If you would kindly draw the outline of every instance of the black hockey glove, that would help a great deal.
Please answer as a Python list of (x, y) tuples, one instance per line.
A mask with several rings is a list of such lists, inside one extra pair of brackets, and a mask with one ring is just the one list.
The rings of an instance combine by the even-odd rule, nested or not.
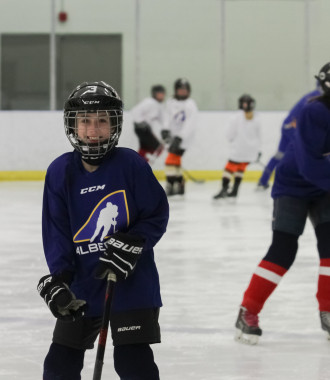
[(262, 152), (258, 152), (258, 153), (257, 157), (256, 162), (259, 162), (262, 155)]
[(37, 288), (41, 297), (42, 297), (55, 317), (64, 321), (73, 321), (83, 316), (85, 311), (87, 308), (86, 301), (77, 299), (70, 289), (66, 282), (68, 282), (65, 274), (61, 275), (47, 275), (42, 277), (39, 282)]
[(147, 133), (145, 132), (151, 131), (151, 129), (150, 125), (146, 122), (143, 122), (139, 123), (134, 123), (135, 130), (138, 134), (138, 132), (143, 133)]
[(100, 261), (96, 267), (94, 274), (96, 278), (103, 279), (111, 272), (115, 273), (118, 280), (123, 280), (133, 273), (137, 262), (141, 255), (144, 243), (144, 239), (139, 236), (118, 232), (105, 242), (106, 249), (100, 257)]
[(181, 148), (182, 139), (180, 137), (176, 136), (175, 136), (172, 141), (170, 145), (168, 150), (169, 152), (177, 155), (182, 156), (184, 152), (184, 149)]
[(171, 139), (171, 134), (169, 130), (161, 130), (161, 136), (163, 140), (165, 143), (169, 143)]

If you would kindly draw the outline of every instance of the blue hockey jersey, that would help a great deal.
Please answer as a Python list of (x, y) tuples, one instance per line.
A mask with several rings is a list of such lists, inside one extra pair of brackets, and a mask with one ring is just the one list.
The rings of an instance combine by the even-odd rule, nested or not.
[(305, 104), (311, 99), (320, 95), (322, 95), (320, 91), (316, 89), (304, 95), (292, 108), (287, 116), (284, 120), (281, 129), (281, 138), (279, 144), (278, 150), (284, 153), (292, 139), (296, 129), (296, 123), (302, 109)]
[(330, 151), (330, 110), (329, 105), (322, 99), (309, 102), (302, 109), (297, 121), (297, 130), (295, 135), (287, 150), (285, 155), (278, 165), (276, 171), (274, 184), (272, 190), (272, 195), (274, 198), (287, 195), (296, 197), (311, 198), (321, 196), (330, 191), (330, 163), (329, 159)]
[(80, 154), (76, 151), (64, 154), (53, 161), (47, 171), (44, 190), (42, 228), (44, 251), (50, 273), (57, 274), (67, 270), (75, 273), (71, 289), (77, 298), (86, 300), (89, 307), (86, 316), (101, 316), (103, 309), (106, 281), (93, 278), (93, 271), (104, 248), (104, 242), (113, 234), (118, 231), (139, 235), (146, 240), (142, 254), (132, 275), (125, 280), (116, 283), (112, 307), (114, 312), (142, 308), (161, 307), (161, 301), (159, 279), (154, 259), (154, 247), (166, 230), (169, 214), (169, 209), (166, 194), (153, 174), (149, 165), (134, 151), (126, 148), (115, 148), (94, 173), (88, 172), (83, 167)]

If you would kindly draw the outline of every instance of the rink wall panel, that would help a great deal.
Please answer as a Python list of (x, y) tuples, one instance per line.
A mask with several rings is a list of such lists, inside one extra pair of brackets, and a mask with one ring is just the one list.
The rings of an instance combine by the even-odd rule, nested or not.
[[(50, 162), (63, 153), (73, 149), (65, 137), (63, 122), (63, 113), (58, 111), (1, 111), (0, 116), (0, 139), (1, 143), (0, 156), (0, 180), (43, 180), (45, 172)], [(233, 112), (211, 112), (205, 111), (198, 114), (198, 126), (193, 143), (183, 157), (183, 166), (192, 173), (205, 179), (214, 179), (218, 178), (228, 158), (228, 144), (225, 138), (225, 132), (229, 119), (233, 116)], [(280, 136), (280, 126), (287, 112), (259, 112), (262, 125), (262, 160), (264, 164), (276, 151)], [(134, 133), (130, 112), (126, 111), (124, 115), (124, 125), (119, 145), (128, 147), (137, 150), (138, 142)], [(152, 165), (157, 177), (162, 178), (166, 152), (165, 151)], [(247, 170), (246, 179), (256, 179), (263, 167), (259, 164), (250, 164)]]

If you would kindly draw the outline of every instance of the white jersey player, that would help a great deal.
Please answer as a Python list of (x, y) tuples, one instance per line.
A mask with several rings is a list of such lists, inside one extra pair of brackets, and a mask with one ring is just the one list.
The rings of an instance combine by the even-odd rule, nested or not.
[[(230, 144), (229, 151), (229, 159), (225, 167), (222, 179), (222, 188), (220, 192), (214, 196), (214, 199), (229, 197), (236, 197), (246, 168), (248, 164), (259, 159), (261, 155), (260, 151), (261, 143), (261, 127), (258, 115), (254, 113), (255, 101), (250, 95), (243, 94), (239, 99), (239, 110), (228, 126), (226, 136)], [(231, 192), (228, 192), (229, 185), (232, 177), (234, 177), (234, 184)]]
[(162, 132), (162, 136), (165, 141), (169, 143), (168, 155), (165, 162), (166, 190), (168, 196), (176, 194), (184, 194), (184, 180), (181, 165), (181, 158), (191, 143), (197, 126), (197, 119), (198, 109), (194, 100), (190, 98), (191, 88), (190, 83), (185, 79), (180, 78), (174, 82), (174, 97), (167, 101), (165, 109), (165, 128)]
[(131, 111), (135, 132), (139, 140), (139, 148), (138, 153), (148, 161), (148, 154), (157, 156), (163, 151), (163, 145), (161, 142), (161, 130), (163, 130), (164, 116), (164, 109), (163, 102), (165, 98), (165, 88), (161, 85), (156, 85), (151, 88), (151, 97), (147, 97), (135, 106)]

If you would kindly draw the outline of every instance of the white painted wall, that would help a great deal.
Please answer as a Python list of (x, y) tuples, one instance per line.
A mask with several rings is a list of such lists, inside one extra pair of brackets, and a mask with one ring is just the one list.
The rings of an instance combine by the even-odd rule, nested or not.
[[(1, 111), (0, 116), (0, 171), (37, 170), (46, 170), (51, 161), (61, 154), (72, 149), (64, 133), (63, 112), (39, 111)], [(186, 169), (201, 170), (221, 170), (228, 159), (228, 145), (224, 136), (225, 127), (233, 112), (209, 112), (205, 111), (199, 113), (199, 126), (192, 146), (183, 157), (183, 164)], [(280, 135), (280, 126), (287, 112), (259, 112), (262, 123), (263, 145), (263, 161), (266, 162), (276, 151)], [(125, 112), (123, 130), (120, 140), (120, 146), (125, 146), (137, 150), (138, 142), (133, 130), (130, 112)], [(160, 158), (153, 165), (154, 169), (162, 169), (165, 156), (165, 151)], [(249, 165), (248, 170), (260, 170), (260, 165)]]
[[(135, 104), (135, 84), (140, 82), (140, 98), (147, 96), (151, 85), (160, 82), (166, 86), (170, 96), (174, 80), (183, 75), (190, 79), (193, 90), (193, 96), (201, 110), (236, 110), (238, 97), (244, 92), (250, 92), (256, 98), (258, 110), (278, 110), (289, 109), (303, 93), (313, 89), (314, 75), (329, 60), (328, 41), (330, 0), (308, 0), (309, 8), (308, 16), (309, 30), (306, 30), (305, 8), (307, 0), (225, 0), (225, 7), (221, 9), (221, 0), (140, 0), (140, 77), (136, 79), (135, 32), (135, 0), (56, 0), (57, 13), (62, 7), (68, 14), (68, 21), (64, 23), (56, 22), (57, 34), (95, 33), (119, 33), (123, 35), (123, 86), (122, 97), (128, 110)], [(0, 0), (0, 34), (13, 33), (51, 33), (51, 0)], [(225, 20), (225, 26), (221, 26), (221, 20)], [(221, 60), (221, 50), (225, 54)], [(222, 105), (222, 96), (226, 99)]]

